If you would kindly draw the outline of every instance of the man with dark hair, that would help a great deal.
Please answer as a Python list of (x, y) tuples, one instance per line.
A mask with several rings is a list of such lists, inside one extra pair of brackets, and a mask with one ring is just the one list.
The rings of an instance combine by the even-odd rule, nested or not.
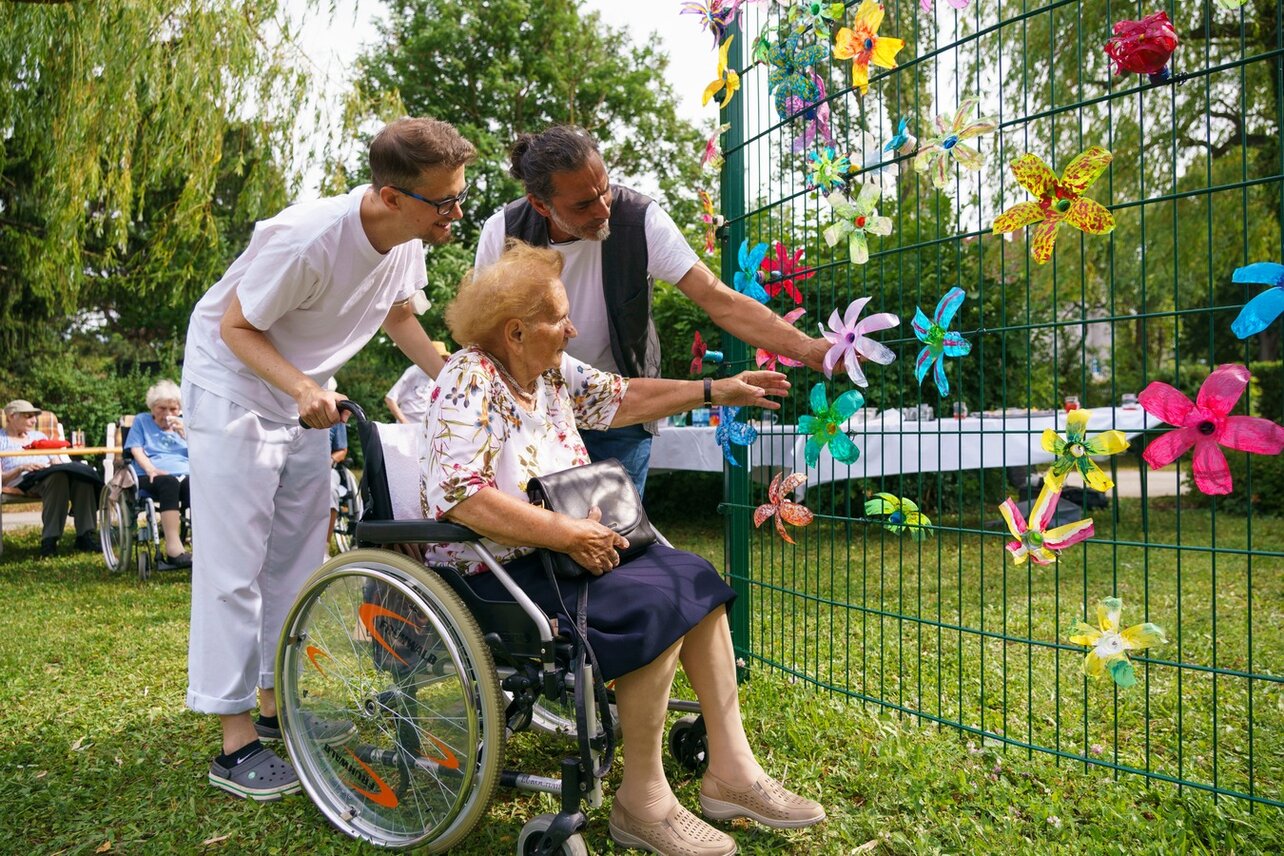
[[(709, 315), (714, 324), (749, 344), (791, 357), (819, 370), (829, 345), (824, 339), (811, 339), (760, 303), (726, 286), (695, 254), (670, 216), (651, 199), (624, 186), (611, 184), (595, 141), (585, 130), (571, 126), (554, 126), (539, 134), (524, 134), (511, 149), (511, 174), (525, 185), (526, 196), (505, 206), (484, 224), (474, 262), (478, 268), (496, 261), (509, 237), (558, 250), (565, 257), (562, 278), (570, 300), (572, 322), (580, 334), (567, 345), (568, 354), (599, 369), (633, 377), (659, 376), (659, 344), (651, 314), (653, 279), (671, 282)], [(615, 457), (628, 469), (640, 492), (644, 489), (654, 425), (581, 433), (593, 460)]]
[[(434, 377), (444, 363), (408, 304), (426, 282), (424, 244), (446, 244), (467, 192), (464, 167), (475, 158), (475, 150), (449, 123), (407, 117), (389, 124), (373, 139), (369, 154), (372, 182), (339, 197), (299, 203), (257, 224), (249, 246), (195, 307), (188, 330), (182, 388), (189, 438), (192, 530), (201, 548), (194, 553), (187, 703), (192, 710), (221, 716), (223, 743), (208, 775), (211, 783), (239, 797), (270, 801), (300, 790), (294, 769), (258, 741), (281, 738), (274, 688), (275, 649), (286, 614), (307, 576), (324, 560), (330, 462), (327, 431), (306, 431), (298, 424), (324, 429), (341, 421), (335, 404), (346, 397), (324, 385), (380, 328), (423, 370)], [(352, 737), (352, 723), (302, 722), (319, 739), (340, 743)], [(252, 720), (256, 691), (260, 717)]]

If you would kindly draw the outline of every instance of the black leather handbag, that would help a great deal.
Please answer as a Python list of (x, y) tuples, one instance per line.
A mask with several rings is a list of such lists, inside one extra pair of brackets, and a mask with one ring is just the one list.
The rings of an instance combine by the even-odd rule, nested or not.
[[(658, 540), (657, 533), (650, 523), (635, 485), (622, 465), (613, 458), (530, 479), (527, 492), (532, 503), (575, 518), (586, 518), (589, 509), (595, 506), (602, 512), (601, 522), (628, 540), (629, 548), (620, 551), (622, 562), (634, 557)], [(572, 579), (587, 574), (588, 570), (563, 553), (550, 552), (554, 572), (559, 578)]]

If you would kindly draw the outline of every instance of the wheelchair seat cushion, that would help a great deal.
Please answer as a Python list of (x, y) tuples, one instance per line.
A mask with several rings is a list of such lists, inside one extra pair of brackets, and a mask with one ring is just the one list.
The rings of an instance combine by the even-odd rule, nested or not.
[[(580, 578), (588, 585), (588, 636), (606, 680), (611, 680), (649, 663), (717, 608), (731, 602), (736, 595), (708, 561), (699, 556), (656, 543), (645, 552), (605, 574)], [(538, 555), (527, 555), (505, 565), (513, 579), (548, 615), (556, 615), (561, 626), (568, 627), (575, 612), (579, 581), (559, 580), (562, 602), (558, 600)], [(505, 589), (490, 573), (466, 577), (468, 583), (481, 596), (489, 600), (511, 601)]]

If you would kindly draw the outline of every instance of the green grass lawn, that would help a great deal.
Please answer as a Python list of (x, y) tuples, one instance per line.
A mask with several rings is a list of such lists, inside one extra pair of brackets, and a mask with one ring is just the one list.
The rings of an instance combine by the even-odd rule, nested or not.
[[(1181, 591), (1184, 648), (1154, 655), (1175, 662), (1200, 662), (1210, 655), (1211, 562), (1184, 555), (1180, 590), (1163, 554), (1108, 546), (1067, 557), (1059, 571), (1020, 575), (1003, 564), (999, 539), (972, 535), (916, 545), (862, 530), (847, 543), (841, 523), (821, 521), (805, 532), (792, 564), (774, 541), (755, 536), (754, 562), (778, 567), (754, 587), (755, 650), (788, 672), (755, 664), (743, 694), (745, 716), (766, 768), (803, 793), (820, 796), (831, 813), (827, 825), (804, 832), (778, 832), (740, 822), (730, 825), (744, 853), (1284, 853), (1284, 813), (1125, 775), (1010, 747), (817, 688), (818, 681), (965, 722), (1012, 739), (1044, 743), (1062, 734), (1064, 750), (1129, 764), (1149, 735), (1153, 769), (1174, 763), (1167, 750), (1177, 698), (1183, 707), (1184, 774), (1196, 779), (1216, 733), (1224, 784), (1234, 785), (1235, 755), (1246, 721), (1231, 677), (1220, 676), (1218, 729), (1209, 733), (1211, 690), (1186, 673), (1178, 695), (1173, 667), (1155, 664), (1131, 692), (1083, 686), (1078, 653), (954, 631), (938, 625), (1000, 629), (1012, 638), (1056, 640), (1081, 610), (1086, 562), (1091, 595), (1110, 582), (1138, 619), (1147, 567), (1151, 619), (1163, 622)], [(105, 572), (99, 557), (85, 554), (38, 562), (36, 532), (8, 536), (0, 570), (0, 747), (0, 798), (10, 826), (0, 853), (342, 853), (374, 851), (342, 837), (303, 796), (263, 806), (238, 801), (210, 789), (204, 780), (217, 739), (217, 722), (183, 709), (189, 588), (185, 574), (164, 572), (147, 584)], [(550, 797), (501, 791), (460, 854), (511, 853), (524, 820), (555, 807)], [(1272, 685), (1254, 689), (1255, 774), (1259, 792), (1279, 796), (1281, 698)], [(1218, 557), (1218, 664), (1230, 669), (1243, 648), (1243, 559)], [(1254, 671), (1279, 667), (1280, 569), (1254, 567)], [(507, 766), (553, 775), (566, 744), (524, 733), (509, 743)], [(722, 562), (721, 538), (704, 527), (665, 524), (668, 537)], [(592, 812), (586, 841), (595, 853), (613, 853), (603, 809)], [(695, 807), (699, 781), (672, 764), (669, 776), (685, 805)], [(1253, 539), (1281, 544), (1281, 521), (1258, 521)], [(1189, 517), (1182, 520), (1188, 540), (1200, 537)], [(1152, 519), (1152, 538), (1174, 542)], [(1218, 544), (1236, 536), (1223, 522)], [(1131, 526), (1126, 507), (1116, 540)]]

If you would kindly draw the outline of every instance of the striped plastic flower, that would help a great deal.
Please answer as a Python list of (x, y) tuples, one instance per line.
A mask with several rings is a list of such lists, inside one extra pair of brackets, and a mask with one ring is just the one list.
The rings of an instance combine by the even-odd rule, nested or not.
[(930, 173), (931, 184), (940, 191), (946, 188), (948, 181), (948, 167), (951, 158), (967, 169), (978, 172), (984, 163), (984, 158), (980, 151), (965, 142), (995, 131), (997, 127), (997, 120), (991, 117), (979, 117), (972, 121), (968, 120), (979, 103), (979, 99), (973, 97), (964, 100), (952, 118), (945, 115), (938, 115), (935, 120), (938, 133), (923, 140), (914, 161), (916, 171)]
[(1082, 195), (1100, 176), (1112, 161), (1112, 152), (1095, 145), (1074, 158), (1059, 178), (1044, 161), (1032, 154), (1024, 154), (1009, 165), (1019, 184), (1040, 200), (1019, 203), (996, 217), (992, 229), (994, 234), (1010, 233), (1031, 225), (1038, 224), (1032, 243), (1033, 256), (1038, 263), (1045, 263), (1052, 258), (1057, 231), (1063, 222), (1088, 234), (1101, 235), (1113, 231), (1116, 224), (1113, 215), (1101, 204)]
[(1017, 505), (1009, 498), (1000, 505), (999, 509), (1014, 539), (1006, 545), (1017, 565), (1024, 564), (1028, 560), (1036, 564), (1052, 564), (1056, 562), (1059, 551), (1094, 536), (1094, 522), (1090, 519), (1084, 519), (1052, 529), (1046, 527), (1053, 520), (1061, 492), (1045, 482), (1031, 510), (1031, 517), (1028, 524)]
[(1090, 647), (1083, 665), (1084, 674), (1095, 679), (1108, 674), (1118, 686), (1126, 688), (1136, 684), (1136, 677), (1127, 652), (1144, 650), (1167, 642), (1164, 632), (1158, 625), (1147, 622), (1120, 630), (1123, 603), (1117, 596), (1102, 599), (1096, 608), (1098, 627), (1082, 621), (1076, 622), (1075, 633), (1069, 637), (1069, 642)]

